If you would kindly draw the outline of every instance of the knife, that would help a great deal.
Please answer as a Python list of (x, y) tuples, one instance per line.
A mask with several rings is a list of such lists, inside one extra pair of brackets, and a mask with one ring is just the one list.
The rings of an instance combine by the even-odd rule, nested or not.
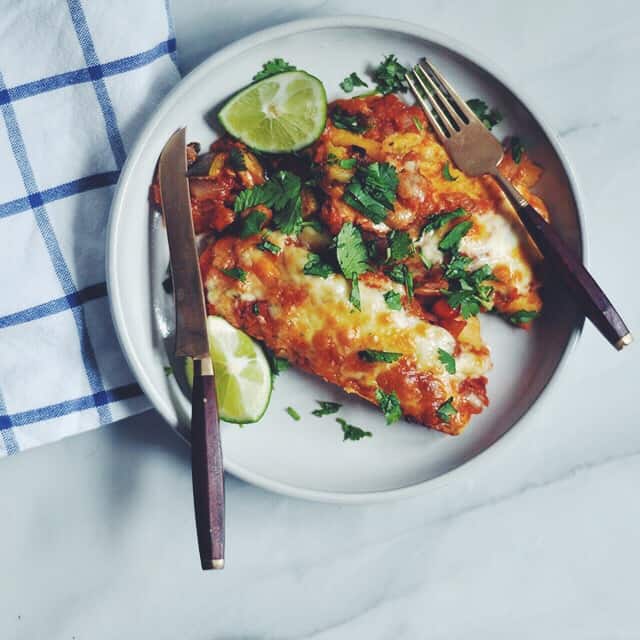
[(195, 365), (192, 391), (191, 443), (192, 458), (192, 477), (197, 537), (202, 569), (222, 569), (224, 565), (224, 479), (221, 444), (214, 375), (209, 349), (206, 321), (206, 310), (192, 216), (187, 172), (185, 128), (181, 128), (172, 135), (164, 147), (159, 159), (158, 172), (163, 214), (167, 228), (176, 315), (175, 355), (179, 357), (191, 357)]

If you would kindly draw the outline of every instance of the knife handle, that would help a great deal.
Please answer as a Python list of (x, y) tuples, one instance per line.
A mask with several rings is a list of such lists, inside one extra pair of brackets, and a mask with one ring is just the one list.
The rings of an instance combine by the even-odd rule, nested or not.
[(210, 357), (194, 360), (194, 375), (192, 395), (191, 444), (192, 458), (192, 477), (197, 536), (202, 569), (222, 569), (224, 564), (225, 518), (224, 476), (219, 421), (213, 367)]

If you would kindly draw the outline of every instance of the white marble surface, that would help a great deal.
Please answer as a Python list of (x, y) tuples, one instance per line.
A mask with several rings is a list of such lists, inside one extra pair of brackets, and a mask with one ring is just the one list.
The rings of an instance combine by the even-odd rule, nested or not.
[[(425, 638), (460, 639), (613, 639), (640, 638), (640, 611), (635, 600), (640, 564), (640, 500), (640, 415), (638, 399), (640, 344), (618, 355), (588, 326), (567, 370), (548, 400), (546, 414), (528, 425), (490, 464), (438, 491), (406, 502), (362, 507), (341, 507), (307, 503), (267, 493), (228, 477), (228, 568), (222, 573), (201, 573), (196, 556), (187, 448), (151, 413), (104, 429), (0, 461), (0, 639), (53, 640), (129, 638), (163, 640), (285, 638), (350, 639)], [(631, 327), (640, 333), (640, 302), (636, 265), (640, 227), (636, 191), (640, 136), (638, 66), (640, 62), (640, 5), (633, 2), (495, 2), (372, 0), (311, 1), (173, 0), (182, 66), (187, 70), (222, 45), (261, 27), (299, 17), (340, 13), (365, 13), (414, 20), (475, 44), (539, 99), (574, 165), (585, 196), (591, 266)]]

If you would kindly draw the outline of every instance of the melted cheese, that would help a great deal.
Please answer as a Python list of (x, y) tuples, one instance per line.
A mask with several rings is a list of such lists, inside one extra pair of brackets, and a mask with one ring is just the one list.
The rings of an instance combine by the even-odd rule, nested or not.
[[(459, 398), (462, 384), (469, 378), (480, 379), (491, 365), (487, 351), (475, 353), (469, 344), (457, 341), (445, 328), (430, 323), (406, 306), (399, 311), (388, 308), (383, 295), (391, 290), (404, 294), (404, 287), (379, 273), (364, 274), (360, 279), (361, 311), (356, 310), (349, 301), (351, 284), (336, 273), (325, 278), (305, 275), (303, 269), (309, 255), (307, 248), (278, 233), (271, 233), (270, 240), (283, 248), (277, 256), (257, 250), (253, 240), (228, 239), (212, 247), (213, 259), (206, 276), (207, 299), (210, 312), (220, 315), (258, 339), (264, 340), (270, 348), (298, 365), (374, 402), (379, 388), (397, 391), (405, 414), (427, 425), (456, 433), (466, 424), (470, 413), (462, 409), (449, 424), (442, 423), (436, 413), (437, 407), (449, 398)], [(367, 362), (357, 354), (367, 349), (403, 354), (397, 362)], [(439, 358), (440, 349), (454, 355), (460, 364), (456, 374), (448, 374)], [(246, 281), (229, 280), (219, 269), (228, 269), (231, 261), (246, 271)], [(259, 305), (259, 316), (253, 312), (253, 300)]]

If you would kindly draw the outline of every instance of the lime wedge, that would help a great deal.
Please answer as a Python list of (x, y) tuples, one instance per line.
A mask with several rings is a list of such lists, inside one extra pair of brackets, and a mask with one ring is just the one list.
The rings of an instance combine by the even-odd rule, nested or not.
[(311, 144), (320, 136), (325, 126), (327, 106), (326, 93), (322, 83), (316, 78), (302, 71), (292, 71), (275, 75), (251, 85), (234, 96), (227, 102), (219, 113), (220, 122), (227, 132), (252, 148), (264, 152), (279, 153), (296, 151)]
[[(219, 414), (221, 419), (230, 422), (243, 424), (257, 422), (264, 414), (269, 403), (272, 387), (272, 378), (270, 368), (263, 351), (251, 338), (220, 317), (208, 316), (207, 324), (210, 352), (214, 367)], [(193, 362), (190, 358), (185, 363), (186, 375), (189, 385), (193, 384)]]

